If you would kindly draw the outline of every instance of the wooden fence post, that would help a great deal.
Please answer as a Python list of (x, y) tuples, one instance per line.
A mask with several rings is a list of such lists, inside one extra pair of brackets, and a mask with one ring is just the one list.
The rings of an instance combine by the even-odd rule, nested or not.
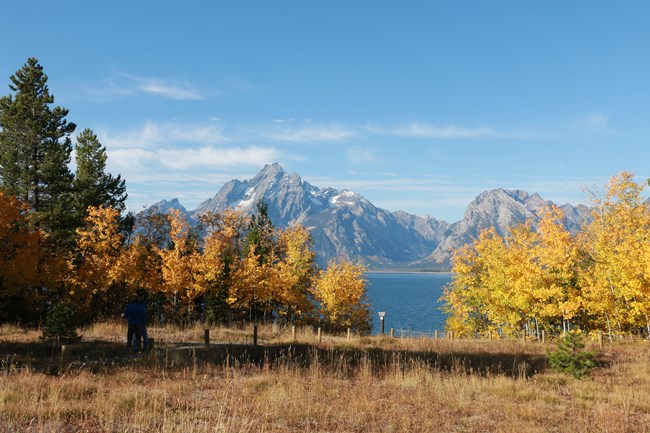
[(439, 337), (439, 332), (440, 331), (436, 330), (434, 332), (434, 339), (436, 339), (436, 341)]
[(393, 338), (394, 338), (394, 328), (390, 328), (390, 337)]
[(61, 349), (60, 366), (61, 370), (62, 370), (66, 361), (67, 353), (67, 345), (61, 345)]
[(193, 346), (192, 351), (193, 366), (192, 375), (194, 379), (196, 377), (197, 369), (197, 365), (196, 350)]
[(598, 337), (599, 348), (602, 350), (603, 348), (603, 337), (602, 332), (599, 332)]
[(351, 339), (351, 329), (349, 328), (347, 328), (347, 341), (350, 341)]
[(545, 330), (541, 330), (541, 340), (544, 345), (545, 342)]
[(318, 327), (317, 334), (318, 339), (318, 343), (321, 343), (322, 341), (322, 332), (320, 327)]

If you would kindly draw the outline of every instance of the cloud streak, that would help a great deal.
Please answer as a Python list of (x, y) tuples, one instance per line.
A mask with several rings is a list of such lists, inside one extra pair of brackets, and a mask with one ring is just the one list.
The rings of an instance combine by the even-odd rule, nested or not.
[(345, 140), (357, 136), (356, 132), (350, 128), (335, 124), (306, 124), (308, 125), (284, 126), (264, 129), (259, 131), (261, 137), (272, 140), (285, 142), (296, 143), (331, 142), (336, 142)]
[(113, 135), (106, 132), (100, 133), (101, 140), (108, 148), (151, 148), (166, 145), (173, 145), (179, 143), (187, 143), (209, 145), (232, 141), (224, 134), (224, 127), (222, 124), (213, 122), (207, 123), (187, 123), (169, 122), (159, 123), (147, 121), (142, 127), (136, 130), (128, 131)]
[(110, 101), (121, 98), (142, 95), (148, 95), (157, 96), (178, 101), (199, 100), (205, 99), (207, 95), (187, 82), (179, 83), (153, 77), (143, 77), (121, 72), (115, 72), (112, 76), (104, 80), (102, 85), (85, 89), (86, 94), (93, 100), (98, 101)]
[(417, 138), (444, 138), (448, 139), (461, 138), (471, 138), (492, 137), (501, 135), (494, 130), (489, 128), (481, 127), (471, 128), (459, 126), (438, 126), (425, 123), (415, 122), (411, 122), (405, 125), (390, 127), (382, 127), (371, 124), (368, 124), (365, 129), (372, 134), (404, 137)]
[(193, 148), (165, 148), (152, 150), (136, 148), (127, 149), (123, 148), (110, 151), (109, 156), (114, 165), (122, 167), (126, 169), (150, 167), (156, 171), (166, 168), (176, 170), (188, 170), (200, 167), (213, 167), (218, 168), (244, 166), (262, 166), (267, 163), (274, 161), (280, 156), (274, 147), (260, 147), (256, 146), (244, 147), (218, 147), (206, 146)]
[(140, 81), (139, 88), (142, 92), (167, 98), (177, 100), (197, 100), (204, 99), (204, 96), (194, 89), (192, 89), (186, 84), (182, 86), (168, 84), (163, 81), (156, 79), (146, 79)]

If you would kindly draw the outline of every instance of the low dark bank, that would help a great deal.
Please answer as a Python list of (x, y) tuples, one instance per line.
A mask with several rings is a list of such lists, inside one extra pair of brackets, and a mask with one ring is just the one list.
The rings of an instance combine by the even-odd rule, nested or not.
[[(186, 345), (168, 345), (154, 348), (148, 352), (133, 354), (120, 343), (101, 341), (91, 341), (65, 346), (64, 352), (50, 343), (0, 343), (0, 363), (2, 372), (6, 374), (26, 370), (58, 375), (84, 370), (104, 374), (110, 374), (118, 369), (125, 368), (182, 370), (200, 367), (283, 369), (309, 369), (318, 368), (342, 377), (351, 377), (362, 369), (379, 378), (385, 373), (399, 371), (405, 372), (415, 368), (428, 368), (439, 371), (485, 375), (494, 374), (517, 377), (527, 377), (545, 371), (547, 367), (546, 357), (537, 353), (492, 353), (459, 349), (454, 350), (454, 343), (441, 343), (439, 350), (410, 350), (372, 347), (364, 348), (344, 345), (332, 346), (305, 344), (278, 344), (258, 346), (239, 344), (216, 344), (207, 349), (202, 345), (194, 343)], [(389, 339), (381, 339), (388, 347), (391, 343)]]

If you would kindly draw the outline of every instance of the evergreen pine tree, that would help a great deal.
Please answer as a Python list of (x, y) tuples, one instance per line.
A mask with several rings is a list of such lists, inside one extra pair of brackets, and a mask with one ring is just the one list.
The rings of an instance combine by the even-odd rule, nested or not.
[(120, 175), (114, 176), (105, 172), (107, 159), (106, 148), (99, 141), (91, 129), (85, 129), (77, 138), (75, 161), (76, 161), (76, 170), (74, 182), (77, 217), (83, 220), (88, 206), (106, 206), (117, 210), (120, 214), (125, 210), (126, 192), (125, 182)]
[(578, 379), (589, 374), (596, 365), (595, 359), (596, 353), (594, 352), (585, 350), (585, 344), (583, 338), (577, 333), (569, 332), (565, 339), (558, 341), (557, 350), (549, 353), (549, 362), (552, 369), (557, 372), (563, 372), (572, 375)]
[(48, 77), (43, 73), (43, 68), (35, 58), (29, 58), (23, 67), (10, 77), (11, 83), (9, 87), (15, 93), (0, 98), (0, 187), (29, 205), (33, 209), (36, 224), (47, 232), (54, 244), (63, 241), (70, 237), (69, 205), (72, 199), (72, 184), (73, 176), (69, 168), (72, 146), (70, 136), (77, 126), (65, 120), (68, 110), (58, 106), (52, 107), (55, 98), (50, 94), (47, 84)]
[(41, 338), (45, 340), (55, 341), (59, 345), (66, 343), (73, 343), (78, 341), (82, 337), (77, 333), (74, 312), (67, 306), (63, 304), (54, 304), (47, 313), (43, 334)]
[(250, 229), (247, 238), (245, 254), (252, 248), (258, 259), (260, 265), (265, 263), (272, 247), (273, 226), (268, 214), (268, 205), (263, 199), (259, 199), (256, 205), (256, 214), (251, 215)]

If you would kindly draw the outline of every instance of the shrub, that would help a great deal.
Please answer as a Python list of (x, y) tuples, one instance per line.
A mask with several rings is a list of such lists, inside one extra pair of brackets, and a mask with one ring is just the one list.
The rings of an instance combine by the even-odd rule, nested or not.
[(58, 344), (76, 342), (81, 338), (77, 332), (76, 329), (73, 311), (67, 306), (63, 304), (56, 304), (51, 307), (46, 316), (45, 326), (43, 332), (42, 339), (47, 340), (54, 341)]
[(576, 378), (580, 378), (589, 374), (596, 365), (594, 358), (597, 353), (584, 350), (585, 344), (583, 339), (578, 333), (572, 333), (567, 334), (566, 338), (558, 342), (557, 350), (549, 353), (549, 360), (551, 368), (555, 371), (570, 374)]

